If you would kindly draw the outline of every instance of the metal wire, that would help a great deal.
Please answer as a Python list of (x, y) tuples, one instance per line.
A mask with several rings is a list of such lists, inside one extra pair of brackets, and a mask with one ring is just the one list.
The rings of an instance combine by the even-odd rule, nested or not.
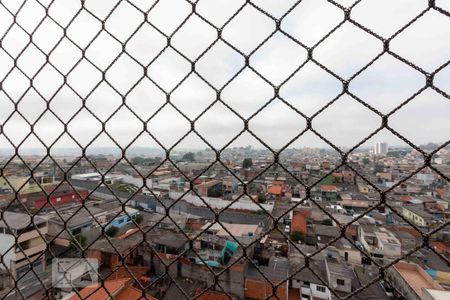
[[(156, 1), (145, 11), (132, 1), (124, 0), (117, 1), (108, 11), (105, 18), (101, 19), (81, 1), (78, 9), (66, 24), (61, 24), (50, 12), (55, 0), (49, 2), (37, 0), (35, 4), (45, 9), (45, 15), (32, 32), (28, 32), (17, 18), (28, 1), (24, 1), (15, 12), (1, 0), (0, 5), (12, 18), (8, 28), (0, 39), (0, 47), (15, 63), (6, 73), (0, 88), (15, 108), (0, 127), (0, 133), (14, 148), (14, 153), (0, 171), (0, 176), (4, 177), (7, 166), (15, 159), (24, 160), (19, 151), (29, 137), (35, 137), (42, 145), (47, 145), (35, 130), (36, 124), (47, 114), (52, 115), (65, 128), (53, 142), (46, 147), (46, 154), (34, 167), (23, 162), (30, 175), (29, 181), (14, 191), (14, 197), (0, 214), (4, 220), (4, 211), (17, 204), (30, 215), (30, 226), (36, 226), (35, 218), (44, 208), (31, 212), (19, 199), (20, 190), (30, 181), (35, 181), (46, 195), (48, 203), (64, 223), (64, 227), (81, 210), (86, 211), (96, 220), (84, 203), (70, 218), (65, 220), (49, 199), (57, 188), (65, 184), (77, 191), (67, 176), (81, 161), (87, 161), (102, 177), (102, 181), (91, 189), (88, 198), (100, 191), (108, 192), (116, 198), (122, 209), (121, 213), (127, 214), (124, 207), (146, 187), (165, 210), (165, 216), (149, 228), (142, 229), (132, 218), (132, 221), (142, 233), (142, 243), (151, 247), (146, 238), (164, 219), (172, 221), (184, 237), (191, 242), (201, 236), (211, 225), (196, 236), (189, 236), (179, 227), (169, 212), (186, 194), (193, 193), (200, 198), (215, 222), (220, 223), (220, 216), (242, 197), (250, 196), (248, 189), (257, 178), (275, 166), (280, 168), (292, 177), (295, 182), (305, 187), (306, 197), (276, 218), (260, 204), (255, 202), (270, 221), (268, 232), (274, 231), (289, 239), (277, 226), (277, 222), (306, 201), (310, 201), (339, 226), (340, 234), (313, 253), (306, 254), (292, 241), (289, 245), (305, 256), (305, 265), (281, 281), (272, 282), (247, 254), (247, 249), (255, 244), (257, 240), (248, 245), (244, 245), (223, 227), (242, 250), (242, 257), (219, 271), (213, 269), (205, 263), (207, 270), (211, 273), (212, 283), (194, 296), (188, 294), (168, 272), (169, 268), (179, 261), (190, 249), (184, 251), (167, 264), (161, 259), (165, 267), (165, 273), (148, 286), (144, 286), (133, 274), (125, 262), (129, 254), (122, 258), (122, 267), (126, 269), (143, 292), (167, 278), (188, 299), (197, 299), (210, 289), (222, 291), (233, 299), (220, 284), (219, 277), (225, 274), (235, 264), (243, 260), (256, 269), (273, 288), (266, 299), (279, 298), (277, 290), (295, 275), (306, 269), (312, 272), (338, 299), (350, 299), (372, 285), (386, 279), (386, 270), (394, 264), (422, 249), (427, 248), (449, 265), (448, 258), (440, 254), (429, 244), (431, 236), (450, 224), (448, 221), (428, 232), (424, 232), (397, 212), (386, 200), (389, 193), (427, 167), (449, 183), (449, 178), (431, 164), (434, 155), (449, 144), (450, 140), (431, 152), (424, 151), (389, 125), (389, 120), (396, 112), (426, 89), (432, 89), (450, 101), (450, 95), (434, 85), (434, 76), (450, 64), (450, 59), (430, 73), (411, 61), (394, 52), (390, 47), (391, 42), (401, 33), (423, 17), (428, 12), (433, 11), (450, 18), (449, 12), (437, 6), (434, 0), (428, 1), (428, 6), (388, 38), (384, 38), (352, 18), (352, 10), (364, 1), (358, 0), (348, 8), (335, 1), (326, 0), (343, 12), (344, 18), (312, 46), (307, 46), (282, 28), (282, 21), (303, 1), (297, 1), (278, 19), (252, 1), (246, 1), (220, 26), (215, 25), (197, 10), (199, 1), (185, 1), (192, 9), (171, 34), (167, 34), (152, 22), (151, 14), (161, 1)], [(372, 211), (384, 205), (422, 235), (422, 243), (401, 257), (383, 265), (372, 259), (367, 252), (360, 250), (379, 270), (379, 275), (366, 284), (344, 296), (336, 294), (333, 288), (310, 267), (312, 259), (335, 242), (342, 238), (357, 246), (345, 236), (346, 229)], [(423, 165), (388, 189), (382, 190), (350, 163), (348, 159), (351, 153), (382, 130), (387, 130), (411, 147), (423, 156)], [(383, 55), (388, 55), (413, 68), (423, 75), (425, 85), (385, 115), (349, 90), (349, 83), (377, 61)], [(341, 224), (311, 196), (312, 191), (324, 178), (344, 167), (351, 170), (380, 195), (380, 201), (348, 224)], [(313, 127), (313, 121), (343, 95), (347, 95), (380, 117), (382, 121), (379, 127), (349, 150), (342, 150)], [(337, 30), (349, 22), (383, 44), (382, 51), (349, 78), (343, 78), (315, 58), (316, 48), (324, 42)], [(121, 162), (125, 162), (143, 179), (147, 178), (166, 163), (170, 163), (190, 184), (190, 188), (169, 206), (150, 190), (144, 180), (143, 185), (125, 199), (105, 183), (105, 176)], [(342, 84), (342, 91), (310, 117), (280, 95), (280, 88), (292, 79), (309, 62), (319, 67)], [(281, 153), (307, 132), (312, 132), (340, 154), (340, 162), (335, 168), (313, 182), (305, 182), (288, 169), (280, 158)], [(297, 69), (279, 84), (274, 83), (255, 68), (250, 61), (250, 57), (263, 46), (278, 32), (306, 51), (308, 57)], [(306, 121), (306, 127), (280, 149), (274, 149), (256, 134), (248, 123), (277, 98)], [(246, 182), (234, 174), (221, 159), (224, 150), (245, 133), (249, 134), (272, 153), (273, 161), (251, 180)], [(222, 98), (222, 93), (247, 67), (273, 89), (273, 96), (253, 114), (246, 118)], [(274, 22), (274, 29), (251, 52), (240, 49), (225, 39), (222, 32), (244, 9), (250, 7)], [(194, 190), (194, 181), (217, 164), (229, 172), (243, 187), (243, 194), (220, 210), (214, 209)], [(197, 121), (219, 102), (228, 109), (243, 123), (243, 129), (221, 148), (214, 147), (196, 128)], [(224, 43), (243, 58), (244, 65), (219, 89), (197, 70), (197, 63), (219, 43)], [(188, 135), (194, 135), (211, 148), (216, 157), (212, 163), (193, 178), (189, 178), (177, 165), (170, 154)], [(191, 75), (195, 75), (216, 93), (216, 99), (195, 118), (191, 118), (171, 100), (171, 96)], [(196, 59), (190, 58), (174, 46), (173, 37), (194, 17), (199, 18), (216, 31), (217, 36)], [(152, 132), (149, 123), (165, 108), (174, 108), (190, 125), (190, 129), (171, 147), (164, 146)], [(190, 71), (169, 90), (158, 84), (158, 79), (147, 75), (153, 64), (168, 50), (173, 51), (191, 65)], [(166, 157), (148, 174), (142, 174), (131, 162), (125, 153), (141, 135), (148, 135), (165, 151)], [(149, 80), (165, 95), (166, 100), (148, 119), (144, 119), (125, 100), (143, 79)], [(144, 25), (153, 28), (166, 39), (166, 45), (146, 65), (132, 55), (126, 45)], [(107, 131), (106, 124), (123, 108), (128, 109), (142, 124), (142, 129), (125, 148), (120, 144), (115, 136)], [(124, 2), (143, 17), (143, 21), (136, 25), (131, 35), (125, 40), (115, 36), (105, 24), (117, 9)], [(134, 61), (141, 68), (142, 76), (128, 89), (123, 91), (109, 81), (106, 74), (123, 55)], [(105, 171), (99, 170), (86, 152), (96, 139), (105, 134), (122, 152), (121, 157)], [(107, 119), (101, 119), (85, 102), (101, 84), (107, 84), (123, 101)], [(86, 51), (99, 37), (102, 33), (122, 45), (122, 49), (106, 67), (102, 68), (86, 55)], [(84, 147), (68, 129), (68, 125), (83, 111), (88, 111), (101, 125), (101, 130)], [(101, 29), (89, 41), (85, 47), (80, 47), (66, 32), (81, 14), (87, 14), (101, 24)], [(102, 79), (84, 94), (73, 87), (68, 77), (85, 60), (102, 75)], [(50, 150), (64, 136), (69, 136), (82, 150), (82, 154), (67, 170), (53, 158)], [(74, 114), (65, 121), (50, 105), (62, 88), (67, 88), (79, 98), (82, 104)], [(51, 61), (50, 56), (65, 39), (70, 41), (82, 54), (68, 71), (61, 70)], [(46, 19), (53, 21), (63, 32), (58, 42), (47, 52), (36, 43), (36, 31)], [(38, 169), (46, 160), (54, 163), (64, 178), (52, 192), (47, 192), (35, 177)], [(29, 120), (18, 108), (28, 91), (33, 91), (46, 100), (46, 107), (35, 120)], [(36, 77), (46, 67), (51, 67), (63, 79), (49, 98), (36, 88)], [(33, 45), (45, 58), (45, 62), (31, 77), (19, 66), (18, 61), (29, 45)], [(22, 142), (15, 144), (3, 129), (15, 115), (21, 116), (30, 129)], [(15, 56), (2, 43), (14, 26), (23, 29), (28, 39), (26, 46)], [(28, 80), (26, 89), (17, 100), (3, 88), (3, 82), (14, 72), (19, 72)], [(17, 282), (29, 273), (33, 273), (46, 292), (46, 298), (52, 298), (52, 289), (39, 278), (30, 259), (23, 249), (19, 249), (31, 265), (29, 271), (15, 279), (15, 284), (11, 291), (26, 298)], [(78, 244), (82, 258), (86, 256), (86, 252), (99, 238), (104, 238), (115, 251), (120, 255), (103, 228), (98, 238), (87, 245)], [(50, 246), (56, 238), (50, 239), (39, 233), (47, 245), (47, 251), (56, 258)], [(100, 279), (100, 288), (104, 287), (107, 276)], [(1, 262), (6, 269), (4, 258), (1, 254)], [(19, 236), (15, 236), (17, 246)]]

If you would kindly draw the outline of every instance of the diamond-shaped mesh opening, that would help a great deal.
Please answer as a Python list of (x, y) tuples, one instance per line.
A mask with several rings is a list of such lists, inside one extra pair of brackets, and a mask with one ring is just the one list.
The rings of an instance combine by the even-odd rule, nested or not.
[[(446, 1), (329, 0), (249, 1), (166, 0), (162, 1), (0, 0), (0, 298), (5, 299), (324, 299), (414, 299), (437, 290), (448, 298), (450, 190), (450, 143), (448, 123), (450, 114), (449, 51), (450, 8)], [(63, 262), (72, 261), (72, 270), (61, 267)], [(93, 266), (93, 273), (79, 268)]]

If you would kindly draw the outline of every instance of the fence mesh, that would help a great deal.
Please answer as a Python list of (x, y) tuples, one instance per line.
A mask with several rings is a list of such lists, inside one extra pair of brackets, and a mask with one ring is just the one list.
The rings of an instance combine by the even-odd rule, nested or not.
[[(423, 149), (391, 126), (390, 121), (400, 110), (426, 90), (432, 90), (449, 101), (450, 95), (434, 84), (434, 77), (450, 64), (449, 58), (431, 71), (416, 62), (393, 51), (390, 46), (403, 32), (431, 14), (438, 14), (446, 23), (450, 15), (437, 1), (429, 0), (424, 8), (388, 36), (382, 36), (352, 17), (352, 12), (367, 1), (325, 1), (341, 18), (312, 42), (304, 42), (284, 25), (304, 1), (281, 2), (282, 12), (275, 16), (258, 1), (238, 1), (225, 4), (233, 13), (208, 17), (203, 14), (206, 0), (192, 1), (108, 1), (100, 4), (95, 1), (2, 1), (0, 3), (1, 18), (8, 23), (1, 28), (0, 48), (2, 57), (1, 76), (2, 111), (10, 108), (0, 127), (0, 136), (13, 152), (3, 164), (0, 175), (14, 191), (2, 211), (2, 221), (15, 238), (15, 245), (1, 254), (3, 268), (14, 278), (13, 286), (4, 288), (3, 298), (28, 298), (20, 282), (29, 278), (44, 289), (44, 298), (54, 298), (54, 289), (33, 263), (43, 255), (48, 259), (76, 253), (79, 257), (88, 257), (89, 248), (101, 244), (120, 257), (119, 265), (106, 274), (99, 274), (99, 285), (82, 296), (79, 289), (72, 288), (81, 299), (101, 289), (111, 297), (116, 297), (106, 283), (121, 270), (129, 274), (138, 294), (143, 297), (155, 296), (162, 299), (166, 294), (153, 292), (164, 284), (173, 285), (188, 299), (202, 298), (208, 291), (222, 291), (229, 299), (234, 299), (233, 290), (223, 285), (230, 271), (242, 264), (251, 266), (270, 286), (262, 297), (284, 299), (281, 290), (292, 278), (307, 271), (332, 293), (333, 298), (351, 299), (378, 282), (386, 283), (387, 269), (424, 248), (448, 265), (450, 260), (430, 245), (430, 239), (450, 223), (445, 221), (426, 231), (418, 227), (394, 208), (389, 201), (389, 193), (425, 169), (430, 170), (448, 185), (449, 178), (431, 162), (435, 154), (449, 145), (449, 140), (430, 151)], [(257, 201), (252, 202), (269, 221), (260, 237), (246, 244), (223, 225), (224, 230), (239, 248), (239, 257), (220, 267), (213, 266), (195, 251), (195, 242), (201, 240), (213, 224), (195, 232), (185, 232), (171, 212), (189, 195), (196, 195), (214, 223), (222, 223), (222, 218), (242, 197), (252, 198), (252, 185), (261, 176), (275, 168), (305, 189), (305, 198), (276, 215)], [(29, 215), (29, 228), (39, 228), (39, 216), (51, 210), (60, 220), (64, 231), (77, 216), (83, 213), (97, 220), (87, 200), (75, 211), (68, 215), (55, 206), (50, 198), (62, 187), (68, 187), (84, 199), (95, 198), (100, 193), (112, 196), (120, 210), (115, 217), (126, 214), (141, 233), (139, 242), (125, 252), (102, 223), (96, 237), (86, 242), (67, 230), (71, 240), (70, 249), (61, 254), (54, 245), (59, 235), (51, 237), (38, 230), (47, 248), (39, 257), (30, 257), (20, 243), (22, 233), (15, 231), (6, 217), (6, 210), (19, 209)], [(422, 242), (414, 246), (400, 257), (387, 261), (377, 260), (346, 236), (347, 229), (380, 207), (390, 208), (393, 214), (421, 234)], [(389, 188), (383, 189), (349, 159), (350, 154), (382, 131), (388, 131), (416, 151), (423, 159), (423, 163)], [(424, 84), (387, 112), (382, 112), (351, 91), (349, 85), (386, 55), (417, 71), (424, 80)], [(312, 197), (313, 191), (324, 178), (343, 169), (350, 170), (378, 195), (378, 202), (348, 223), (339, 222), (322, 203)], [(361, 104), (381, 120), (379, 126), (349, 149), (342, 149), (314, 127), (314, 121), (343, 96), (347, 96)], [(377, 268), (377, 273), (359, 287), (347, 293), (339, 293), (312, 265), (317, 257), (342, 238), (351, 244)], [(373, 38), (376, 53), (346, 77), (316, 57), (318, 50), (345, 26), (352, 26)], [(307, 253), (278, 226), (279, 222), (307, 201), (319, 209), (339, 226), (337, 235), (323, 245)], [(340, 92), (312, 114), (305, 113), (280, 91), (308, 66), (318, 67), (340, 85)], [(311, 133), (336, 151), (339, 160), (334, 167), (315, 179), (301, 177), (285, 165), (282, 156), (294, 141)], [(178, 253), (164, 256), (156, 251), (151, 252), (163, 263), (163, 271), (149, 281), (143, 281), (130, 264), (135, 249), (155, 247), (151, 242), (164, 222), (172, 223), (181, 239), (188, 241), (189, 246)], [(274, 232), (289, 241), (289, 252), (295, 252), (302, 257), (300, 265), (274, 281), (254, 260), (250, 252), (264, 235)], [(278, 101), (287, 106), (290, 113), (297, 114), (305, 125), (281, 147), (275, 147), (252, 128), (251, 124), (265, 108)], [(227, 148), (245, 134), (256, 140), (271, 153), (274, 159), (251, 179), (245, 181), (232, 170), (223, 158)], [(272, 96), (260, 104), (255, 112), (245, 115), (223, 97), (224, 92), (246, 69), (271, 90)], [(243, 186), (243, 193), (220, 208), (214, 207), (194, 187), (197, 180), (217, 165)], [(292, 70), (275, 72), (275, 77), (254, 65), (252, 59), (256, 55), (271, 59), (262, 49), (267, 45), (271, 47), (274, 36), (285, 40), (284, 49), (291, 47), (304, 58), (292, 62)], [(196, 128), (202, 118), (217, 107), (221, 105), (242, 127), (220, 146)], [(172, 155), (188, 136), (193, 136), (210, 148), (210, 164), (193, 175), (178, 165)], [(146, 181), (169, 163), (189, 184), (189, 189), (179, 192), (173, 201), (162, 200)], [(202, 272), (211, 275), (204, 285), (193, 292), (169, 270), (185, 260), (188, 254), (203, 262)], [(155, 161), (151, 171), (143, 172), (127, 154), (134, 143), (144, 137), (165, 151), (165, 158)], [(145, 189), (156, 200), (162, 217), (150, 225), (142, 223), (125, 209)], [(208, 104), (202, 108), (179, 105), (175, 96), (193, 76), (210, 91)], [(164, 119), (167, 109), (176, 111), (177, 115), (190, 128), (182, 135), (175, 138), (170, 146), (160, 141), (162, 136), (152, 127), (152, 120), (163, 117), (163, 123), (170, 124), (174, 119)], [(110, 175), (121, 164), (125, 164), (143, 181), (135, 190), (121, 192), (106, 182)], [(122, 154), (114, 163), (103, 168), (87, 154), (99, 137), (107, 139)], [(102, 175), (99, 182), (91, 184), (88, 195), (82, 195), (69, 176), (84, 165)], [(144, 82), (150, 82), (159, 98), (149, 114), (143, 113), (139, 103), (129, 101)], [(63, 138), (80, 148), (81, 155), (74, 161), (63, 163), (54, 157), (53, 150)], [(108, 132), (108, 124), (119, 116), (126, 129), (128, 118), (139, 122), (135, 135), (124, 143), (119, 141), (120, 132)], [(24, 203), (21, 193), (32, 182), (46, 197), (46, 205), (32, 209)], [(30, 266), (24, 273), (14, 274), (6, 264), (7, 252), (12, 249), (21, 253)], [(239, 28), (238, 18), (248, 19), (247, 27), (261, 18), (269, 24), (266, 31), (249, 32), (254, 39), (249, 42), (245, 27)], [(37, 164), (26, 161), (23, 148), (31, 139), (44, 150)], [(39, 172), (51, 164), (61, 179), (50, 191), (46, 188)], [(79, 106), (64, 116), (54, 103), (63, 92)], [(108, 101), (117, 101), (116, 107), (97, 109), (90, 100), (97, 93), (106, 93)], [(29, 178), (17, 187), (9, 177), (17, 167), (17, 160), (22, 163), (20, 167), (29, 174)], [(219, 66), (223, 57), (221, 47), (232, 54), (231, 68), (225, 75), (220, 73)], [(177, 77), (165, 71), (170, 63), (187, 66), (188, 71)], [(83, 114), (94, 120), (100, 129), (97, 133), (77, 121)], [(196, 36), (191, 23), (207, 27), (213, 38)], [(218, 74), (206, 77), (202, 70), (212, 57)], [(59, 132), (52, 137), (39, 126), (46, 121)], [(12, 136), (8, 131), (9, 126), (19, 126), (21, 132)], [(28, 101), (32, 94), (44, 101), (39, 104)], [(82, 136), (73, 134), (73, 126), (84, 129)], [(71, 49), (62, 56), (57, 53), (62, 45)], [(182, 38), (196, 46), (195, 50), (178, 41)], [(392, 283), (391, 287), (401, 298), (401, 291)], [(94, 57), (89, 53), (97, 50), (102, 55)], [(18, 91), (10, 88), (11, 82), (19, 86)], [(31, 115), (22, 111), (24, 107), (33, 111)], [(231, 38), (228, 29), (237, 27)], [(125, 64), (131, 67), (124, 71), (119, 67)], [(110, 218), (105, 225), (111, 225), (115, 218)], [(136, 51), (135, 44), (141, 45), (141, 51)], [(111, 25), (114, 21), (123, 31)]]

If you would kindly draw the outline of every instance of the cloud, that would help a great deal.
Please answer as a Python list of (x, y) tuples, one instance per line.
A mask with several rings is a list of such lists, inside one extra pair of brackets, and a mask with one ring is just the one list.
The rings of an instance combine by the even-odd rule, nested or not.
[[(191, 129), (189, 121), (173, 108), (167, 98), (192, 121), (220, 95), (222, 100), (245, 119), (250, 118), (249, 128), (269, 145), (276, 148), (282, 147), (306, 127), (305, 119), (277, 98), (257, 115), (251, 116), (276, 95), (273, 86), (280, 86), (279, 96), (308, 117), (313, 115), (342, 91), (342, 83), (310, 60), (294, 75), (295, 70), (307, 60), (307, 51), (281, 32), (277, 32), (254, 53), (255, 48), (275, 30), (275, 22), (256, 8), (261, 9), (277, 19), (283, 16), (296, 1), (254, 0), (254, 6), (248, 4), (234, 17), (245, 1), (198, 1), (195, 11), (201, 16), (191, 15), (184, 26), (174, 33), (192, 11), (192, 5), (183, 0), (161, 1), (151, 9), (146, 20), (152, 24), (142, 23), (151, 3), (134, 0), (131, 5), (123, 1), (109, 17), (114, 2), (86, 1), (86, 10), (78, 11), (81, 7), (78, 1), (56, 0), (48, 9), (51, 18), (45, 15), (46, 2), (27, 1), (14, 24), (9, 11), (0, 6), (0, 35), (4, 34), (0, 54), (2, 89), (0, 93), (0, 119), (4, 134), (18, 145), (30, 131), (30, 127), (17, 112), (3, 125), (14, 109), (14, 103), (22, 99), (17, 109), (32, 125), (44, 111), (46, 116), (35, 125), (49, 146), (61, 132), (62, 125), (46, 108), (46, 104), (67, 123), (83, 104), (106, 123), (105, 129), (123, 146), (131, 142), (145, 125), (123, 106), (111, 120), (107, 121), (111, 114), (125, 103), (142, 121), (154, 117), (148, 124), (149, 131), (169, 148)], [(426, 84), (424, 76), (392, 56), (385, 54), (350, 82), (349, 91), (383, 113), (387, 113)], [(450, 56), (449, 32), (450, 18), (436, 11), (430, 11), (392, 40), (391, 49), (430, 73), (447, 61)], [(314, 48), (313, 57), (340, 77), (349, 78), (382, 51), (382, 42), (347, 22)], [(449, 101), (439, 94), (428, 90), (393, 115), (390, 125), (415, 143), (442, 142), (449, 139), (448, 132)], [(351, 147), (369, 134), (381, 124), (379, 117), (346, 94), (312, 120), (313, 127), (338, 145)], [(324, 0), (303, 0), (282, 19), (281, 30), (308, 46), (313, 46), (343, 19), (343, 11)], [(427, 1), (385, 0), (363, 0), (352, 9), (351, 17), (380, 36), (389, 37), (421, 12), (427, 6)], [(214, 147), (221, 147), (243, 129), (244, 122), (219, 102), (195, 122), (195, 127)], [(69, 132), (85, 146), (102, 128), (101, 123), (85, 109), (68, 125)], [(291, 145), (324, 146), (323, 142), (309, 133)], [(448, 90), (448, 70), (449, 66), (436, 75), (436, 85)], [(262, 146), (253, 138), (246, 134), (232, 145)], [(373, 138), (395, 144), (402, 144), (399, 139), (384, 131)], [(204, 143), (197, 137), (183, 141), (184, 147), (205, 147)], [(150, 139), (141, 137), (132, 145), (148, 147)], [(7, 1), (4, 5), (15, 14), (18, 8), (15, 1)], [(55, 147), (73, 146), (66, 135)], [(232, 47), (250, 56), (250, 68), (245, 66), (245, 58)], [(216, 28), (224, 25), (222, 40), (217, 40)], [(31, 147), (40, 142), (30, 139), (22, 147)], [(39, 49), (28, 45), (29, 33)], [(347, 7), (355, 1), (336, 1)], [(123, 42), (130, 57), (121, 53)], [(34, 75), (33, 88), (27, 92), (30, 80)], [(45, 56), (62, 74), (46, 63)], [(190, 60), (196, 60), (194, 75)], [(19, 56), (17, 69), (12, 61)], [(166, 36), (172, 36), (169, 48)], [(67, 37), (63, 37), (63, 28), (67, 29)], [(101, 28), (104, 19), (106, 32)], [(67, 85), (63, 85), (66, 74)], [(161, 112), (153, 116), (164, 105)]]

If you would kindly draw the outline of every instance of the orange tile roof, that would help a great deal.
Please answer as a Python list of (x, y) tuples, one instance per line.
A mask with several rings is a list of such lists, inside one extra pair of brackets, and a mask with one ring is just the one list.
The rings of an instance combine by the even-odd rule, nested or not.
[(84, 288), (79, 292), (79, 296), (75, 295), (70, 298), (70, 300), (78, 300), (82, 299), (97, 300), (104, 300), (109, 299), (109, 294), (113, 295), (125, 287), (125, 286), (132, 278), (123, 278), (125, 279), (109, 280), (105, 281), (102, 288), (100, 283), (90, 285)]
[(299, 231), (305, 233), (307, 232), (307, 220), (308, 218), (311, 214), (311, 210), (304, 209), (300, 210), (294, 210), (291, 224), (292, 228), (292, 231)]
[(131, 288), (132, 278), (121, 278), (123, 279), (110, 280), (106, 280), (103, 286), (99, 283), (92, 285), (86, 287), (79, 292), (79, 296), (74, 294), (69, 300), (79, 300), (83, 299), (90, 300), (110, 300), (110, 295), (119, 300), (136, 300), (141, 299), (154, 300), (158, 300), (150, 296), (142, 297), (142, 292), (132, 287)]
[(270, 194), (277, 195), (281, 195), (283, 191), (283, 187), (281, 186), (270, 186), (268, 190), (269, 195)]

